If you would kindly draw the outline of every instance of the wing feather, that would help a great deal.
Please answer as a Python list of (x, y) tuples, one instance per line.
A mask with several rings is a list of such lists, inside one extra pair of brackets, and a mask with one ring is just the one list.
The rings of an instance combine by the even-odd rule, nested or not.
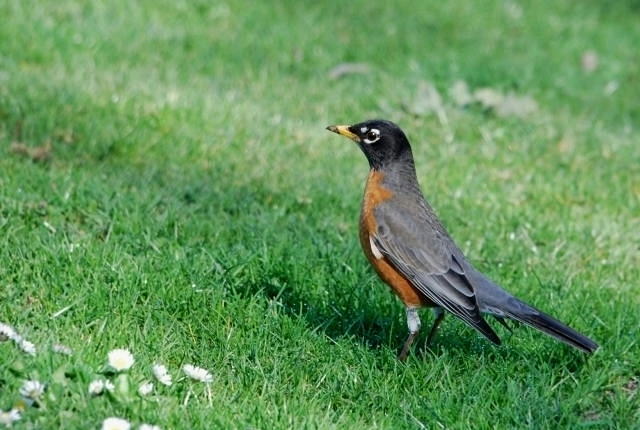
[(372, 237), (373, 242), (394, 268), (404, 275), (419, 291), (432, 301), (479, 331), (493, 342), (499, 344), (501, 340), (481, 316), (473, 287), (466, 275), (461, 261), (463, 257), (446, 233), (441, 225), (435, 224), (426, 212), (408, 218), (406, 213), (401, 213), (391, 205), (381, 205), (376, 208), (375, 216), (378, 228)]

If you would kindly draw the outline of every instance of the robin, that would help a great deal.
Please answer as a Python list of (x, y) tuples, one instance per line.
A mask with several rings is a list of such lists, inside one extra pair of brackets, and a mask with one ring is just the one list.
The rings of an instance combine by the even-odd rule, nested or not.
[(495, 344), (500, 345), (500, 338), (483, 318), (482, 313), (491, 314), (508, 329), (505, 319), (516, 320), (537, 329), (558, 340), (590, 354), (598, 348), (598, 344), (557, 320), (511, 295), (473, 267), (447, 232), (420, 190), (410, 144), (403, 131), (393, 122), (382, 120), (370, 120), (350, 126), (342, 125), (326, 127), (331, 131), (355, 141), (365, 155), (370, 165), (360, 216), (360, 241), (365, 254), (381, 279), (389, 285), (405, 306), (409, 334), (398, 356), (399, 360), (405, 360), (421, 325), (417, 310), (423, 307), (433, 308), (435, 319), (427, 338), (427, 345), (432, 340), (447, 311), (477, 330)]

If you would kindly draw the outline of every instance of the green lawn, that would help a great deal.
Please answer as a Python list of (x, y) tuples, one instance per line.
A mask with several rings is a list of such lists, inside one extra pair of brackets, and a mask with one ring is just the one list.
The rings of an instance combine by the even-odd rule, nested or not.
[[(186, 428), (354, 428), (638, 428), (640, 417), (640, 49), (639, 1), (431, 1), (271, 2), (145, 1), (0, 0), (0, 322), (10, 324), (38, 348), (35, 358), (23, 353), (12, 341), (0, 342), (0, 411), (15, 406), (24, 380), (36, 379), (49, 384), (38, 408), (28, 406), (15, 429), (98, 428), (109, 415), (176, 429)], [(382, 117), (399, 122), (411, 139), (423, 190), (471, 261), (512, 292), (597, 340), (602, 347), (590, 358), (522, 325), (511, 334), (496, 326), (505, 344), (496, 348), (453, 317), (447, 318), (431, 350), (420, 346), (404, 365), (394, 358), (407, 333), (402, 306), (370, 270), (357, 241), (357, 219), (367, 163), (355, 146), (323, 129), (326, 125)], [(501, 115), (476, 103), (458, 107), (449, 91), (456, 81), (465, 81), (472, 92), (482, 87), (533, 99), (537, 108), (524, 115)], [(128, 347), (137, 361), (129, 372), (130, 392), (121, 386), (112, 394), (91, 398), (87, 385), (103, 373), (108, 351)], [(151, 364), (164, 362), (175, 380), (171, 387), (159, 386), (144, 400), (135, 393), (140, 382), (152, 379)], [(206, 368), (214, 375), (210, 385), (184, 380), (180, 367), (188, 362)], [(425, 101), (425, 82), (434, 85), (443, 100), (436, 112), (415, 108)], [(332, 68), (347, 62), (367, 63), (368, 70), (331, 79)], [(50, 351), (58, 341), (74, 349), (70, 357)], [(428, 327), (432, 315), (425, 310), (422, 322)], [(598, 64), (587, 64), (590, 51)]]

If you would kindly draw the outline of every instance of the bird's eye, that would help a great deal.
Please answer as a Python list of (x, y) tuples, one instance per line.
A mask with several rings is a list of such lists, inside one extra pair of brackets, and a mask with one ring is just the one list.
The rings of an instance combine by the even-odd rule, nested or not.
[(380, 138), (380, 134), (379, 130), (375, 129), (372, 129), (367, 132), (365, 137), (364, 142), (368, 144), (374, 143), (376, 141)]

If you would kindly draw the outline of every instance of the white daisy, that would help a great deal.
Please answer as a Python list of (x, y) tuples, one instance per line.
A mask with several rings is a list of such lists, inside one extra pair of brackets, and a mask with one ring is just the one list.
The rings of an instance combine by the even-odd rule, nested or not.
[(13, 327), (9, 325), (4, 323), (0, 323), (0, 340), (7, 340), (3, 338), (5, 338), (10, 339), (18, 343), (21, 339), (22, 340), (21, 336), (17, 333)]
[(212, 376), (207, 370), (190, 364), (183, 365), (183, 370), (186, 375), (191, 378), (198, 381), (208, 383), (212, 382)]
[(115, 417), (111, 417), (104, 420), (102, 424), (102, 430), (130, 430), (131, 424), (127, 420), (120, 418)]
[(168, 373), (167, 369), (164, 365), (160, 364), (154, 364), (152, 368), (153, 373), (157, 380), (161, 383), (167, 386), (172, 386), (172, 376)]
[(36, 348), (34, 344), (22, 338), (19, 342), (19, 347), (26, 353), (32, 356), (36, 356)]
[(42, 383), (36, 380), (29, 380), (25, 381), (19, 392), (24, 397), (29, 399), (36, 400), (43, 394), (45, 387)]
[(115, 387), (110, 381), (106, 380), (93, 380), (89, 385), (88, 390), (89, 394), (96, 396), (101, 395), (105, 391), (113, 391)]
[(72, 349), (65, 345), (61, 344), (53, 344), (52, 346), (52, 350), (57, 353), (65, 355), (72, 355)]
[(158, 426), (144, 423), (139, 426), (139, 430), (160, 430), (162, 429)]
[(118, 372), (122, 371), (127, 370), (134, 364), (135, 360), (131, 352), (126, 349), (116, 349), (108, 352), (108, 362), (111, 367)]
[(35, 356), (36, 352), (36, 348), (34, 344), (28, 341), (15, 331), (15, 329), (8, 324), (0, 323), (0, 341), (10, 339), (16, 343), (24, 352), (30, 355)]
[(11, 410), (4, 412), (6, 411), (0, 411), (0, 424), (4, 424), (7, 428), (12, 426), (13, 423), (21, 419), (21, 415), (19, 410), (15, 409), (11, 409)]
[(150, 394), (153, 390), (154, 387), (152, 382), (145, 382), (139, 386), (138, 392), (140, 396), (146, 396)]
[(104, 381), (100, 380), (95, 380), (89, 383), (88, 390), (89, 394), (96, 396), (101, 394), (104, 390), (105, 386), (104, 385)]

